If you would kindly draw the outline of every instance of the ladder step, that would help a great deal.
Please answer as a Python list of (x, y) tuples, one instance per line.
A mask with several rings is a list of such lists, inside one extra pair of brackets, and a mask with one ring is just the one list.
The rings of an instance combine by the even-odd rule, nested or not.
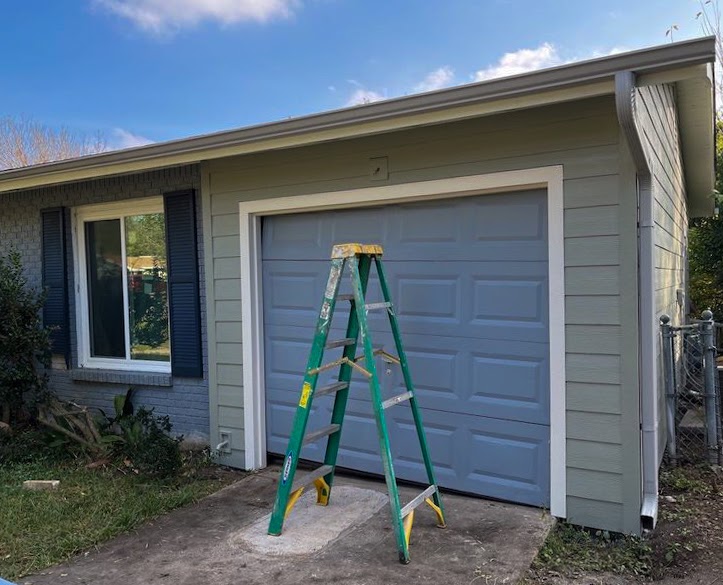
[(371, 310), (375, 310), (385, 308), (391, 308), (391, 302), (380, 302), (376, 303), (369, 303), (364, 305), (365, 310), (369, 311)]
[(323, 427), (306, 435), (303, 440), (303, 445), (313, 442), (325, 436), (327, 436), (339, 431), (341, 425), (337, 424), (332, 424), (325, 427)]
[(408, 391), (388, 399), (382, 402), (382, 408), (386, 409), (409, 399), (412, 397), (412, 393)]
[(290, 494), (298, 490), (298, 489), (306, 487), (310, 485), (316, 480), (327, 475), (333, 471), (333, 466), (329, 465), (323, 465), (300, 477), (293, 482)]
[(357, 341), (353, 338), (342, 338), (344, 339), (333, 340), (326, 343), (325, 349), (331, 349), (339, 347), (351, 345)]
[(337, 295), (337, 300), (340, 301), (349, 301), (353, 302), (355, 299), (353, 294), (341, 294)]
[(348, 382), (339, 381), (341, 382), (337, 382), (329, 384), (320, 388), (315, 391), (315, 397), (322, 396), (328, 394), (337, 392), (346, 388), (350, 385)]
[(402, 518), (404, 518), (424, 501), (437, 491), (436, 485), (431, 485), (402, 508), (401, 513)]

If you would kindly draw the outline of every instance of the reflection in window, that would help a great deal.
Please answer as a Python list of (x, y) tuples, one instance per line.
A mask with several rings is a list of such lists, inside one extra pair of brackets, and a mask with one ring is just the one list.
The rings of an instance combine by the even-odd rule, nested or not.
[(88, 308), (91, 357), (170, 362), (170, 351), (167, 288), (167, 268), (164, 215), (160, 212), (85, 222), (88, 293)]
[(86, 223), (86, 235), (88, 266), (89, 303), (91, 342), (91, 356), (125, 358), (125, 344), (123, 298), (122, 248), (120, 226), (120, 220), (115, 219)]
[(167, 272), (164, 216), (160, 213), (125, 217), (126, 265), (127, 269), (130, 346), (130, 358), (136, 360), (170, 361), (167, 291)]

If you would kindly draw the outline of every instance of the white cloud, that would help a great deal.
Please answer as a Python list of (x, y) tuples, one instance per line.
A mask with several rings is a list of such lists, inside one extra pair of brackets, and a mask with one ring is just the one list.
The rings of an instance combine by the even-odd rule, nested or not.
[[(482, 81), (502, 77), (521, 74), (539, 69), (562, 65), (583, 59), (597, 58), (614, 55), (627, 51), (626, 47), (620, 46), (605, 50), (596, 50), (581, 57), (563, 59), (556, 46), (546, 41), (538, 47), (533, 49), (522, 49), (504, 54), (496, 63), (474, 72), (470, 77), (473, 81)], [(430, 72), (418, 83), (412, 86), (409, 93), (419, 93), (437, 90), (455, 85), (459, 82), (451, 66), (443, 66)], [(355, 88), (345, 105), (351, 106), (374, 102), (388, 98), (387, 92), (382, 93), (369, 89), (365, 85), (354, 79), (348, 79), (347, 82)], [(336, 90), (333, 86), (329, 86), (330, 91)]]
[(370, 103), (387, 99), (384, 95), (378, 92), (361, 87), (357, 87), (345, 104), (347, 107)]
[(496, 64), (477, 71), (473, 77), (475, 81), (481, 81), (494, 78), (503, 77), (520, 74), (534, 70), (558, 65), (563, 62), (559, 55), (555, 46), (549, 43), (545, 43), (534, 49), (524, 49), (504, 54), (500, 60)]
[(454, 72), (450, 66), (443, 66), (429, 73), (424, 80), (415, 86), (413, 90), (416, 93), (432, 91), (452, 85), (454, 80)]
[(117, 150), (130, 148), (147, 145), (153, 143), (154, 141), (143, 136), (135, 134), (121, 128), (114, 128), (112, 132), (112, 137), (109, 145), (111, 150)]
[(288, 17), (300, 0), (93, 0), (95, 4), (117, 15), (129, 20), (142, 29), (157, 34), (171, 33), (183, 28), (192, 27), (203, 21), (213, 21), (226, 25), (247, 21), (265, 22), (274, 18)]

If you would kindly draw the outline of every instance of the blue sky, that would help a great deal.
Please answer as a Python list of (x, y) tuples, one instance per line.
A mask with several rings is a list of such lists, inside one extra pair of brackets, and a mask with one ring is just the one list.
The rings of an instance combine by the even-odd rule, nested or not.
[(695, 15), (700, 5), (694, 0), (517, 0), (84, 0), (26, 0), (5, 3), (0, 21), (0, 54), (4, 55), (0, 78), (0, 116), (25, 116), (53, 126), (63, 125), (80, 132), (104, 132), (114, 148), (165, 140), (333, 109), (356, 103), (400, 95), (666, 42), (665, 30), (676, 23), (675, 41), (701, 35)]

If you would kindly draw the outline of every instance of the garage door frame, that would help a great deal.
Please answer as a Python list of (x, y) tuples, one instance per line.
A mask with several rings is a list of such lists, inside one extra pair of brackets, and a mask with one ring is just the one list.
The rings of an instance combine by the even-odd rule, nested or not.
[(565, 370), (563, 187), (563, 167), (559, 165), (529, 169), (417, 182), (240, 202), (239, 207), (240, 237), (240, 259), (243, 361), (244, 439), (246, 470), (266, 467), (266, 453), (263, 304), (261, 257), (261, 221), (264, 216), (432, 200), (543, 188), (547, 190), (550, 378), (550, 499), (552, 516), (566, 517), (566, 485)]

